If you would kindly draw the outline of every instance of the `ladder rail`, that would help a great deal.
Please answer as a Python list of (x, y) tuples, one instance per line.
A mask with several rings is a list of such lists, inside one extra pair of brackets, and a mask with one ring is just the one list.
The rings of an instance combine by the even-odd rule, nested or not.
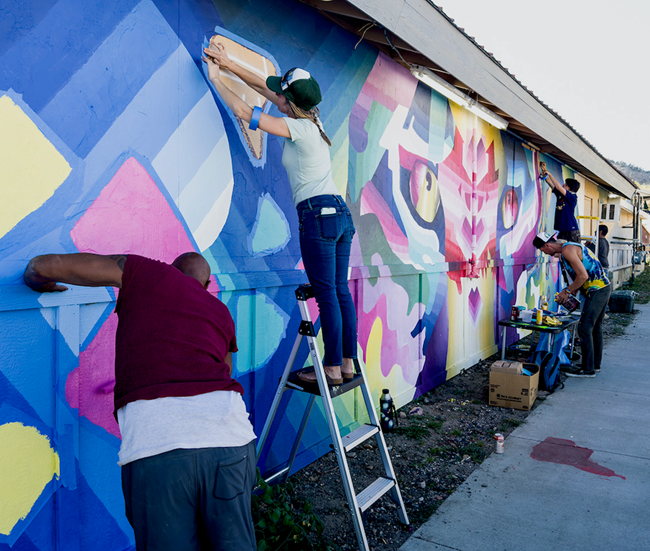
[(300, 427), (299, 427), (290, 456), (288, 461), (285, 475), (282, 481), (284, 482), (288, 479), (300, 444), (306, 428), (307, 422), (311, 413), (315, 399), (315, 395), (310, 395), (303, 416)]
[[(259, 462), (260, 457), (285, 390), (290, 389), (302, 390), (311, 393), (286, 466), (270, 476), (266, 481), (285, 481), (289, 476), (313, 408), (316, 394), (320, 394), (346, 497), (351, 513), (359, 547), (362, 551), (370, 551), (363, 521), (363, 513), (387, 492), (397, 506), (400, 521), (404, 524), (409, 525), (405, 507), (383, 434), (380, 428), (380, 421), (370, 393), (366, 371), (361, 365), (358, 359), (354, 359), (356, 377), (349, 383), (336, 387), (329, 388), (317, 343), (316, 335), (307, 304), (307, 299), (313, 297), (313, 291), (310, 286), (302, 285), (295, 291), (302, 318), (302, 322), (288, 361), (282, 375), (257, 446), (257, 457)], [(386, 476), (380, 477), (357, 495), (356, 493), (347, 459), (346, 452), (374, 436)], [(370, 422), (342, 438), (332, 398), (361, 386), (363, 399)], [(294, 381), (288, 381), (304, 336), (307, 338), (310, 356), (313, 363), (318, 389), (307, 389)], [(359, 401), (357, 396), (354, 401), (356, 414), (358, 413)]]
[[(357, 539), (361, 549), (369, 550), (369, 547), (358, 503), (344, 449), (337, 420), (334, 413), (334, 408), (317, 344), (315, 336), (307, 336), (310, 351), (320, 391), (326, 418), (328, 423), (334, 449), (341, 474), (346, 497), (352, 513)], [(299, 301), (302, 319), (312, 324), (306, 301)]]
[(297, 356), (303, 337), (303, 335), (299, 333), (296, 338), (288, 361), (285, 367), (283, 374), (280, 379), (279, 384), (262, 432), (258, 440), (256, 452), (257, 460), (258, 462), (271, 427), (281, 399), (286, 388), (286, 384), (293, 365)]
[[(393, 501), (398, 507), (398, 514), (401, 522), (406, 525), (410, 524), (399, 486), (397, 482), (397, 478), (388, 451), (383, 433), (380, 429), (375, 435), (377, 445), (385, 472), (386, 476), (396, 483), (390, 490), (391, 497)], [(380, 425), (379, 418), (370, 394), (365, 370), (356, 359), (357, 366), (363, 377), (364, 383), (361, 387), (363, 398), (372, 424)]]

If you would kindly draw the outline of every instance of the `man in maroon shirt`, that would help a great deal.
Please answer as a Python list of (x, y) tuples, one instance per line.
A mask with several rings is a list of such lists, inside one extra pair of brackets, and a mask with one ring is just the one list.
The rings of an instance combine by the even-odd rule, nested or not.
[(111, 286), (120, 288), (116, 309), (119, 318), (116, 336), (115, 389), (115, 411), (122, 437), (118, 464), (122, 466), (122, 481), (127, 517), (134, 529), (137, 549), (180, 551), (256, 549), (251, 512), (251, 495), (255, 480), (255, 436), (242, 399), (243, 389), (232, 377), (232, 353), (237, 351), (234, 322), (226, 306), (207, 291), (210, 281), (210, 266), (199, 253), (184, 253), (170, 265), (136, 255), (100, 255), (80, 253), (67, 255), (45, 255), (32, 258), (25, 271), (24, 282), (37, 292), (61, 292), (67, 289), (62, 283), (89, 286)]

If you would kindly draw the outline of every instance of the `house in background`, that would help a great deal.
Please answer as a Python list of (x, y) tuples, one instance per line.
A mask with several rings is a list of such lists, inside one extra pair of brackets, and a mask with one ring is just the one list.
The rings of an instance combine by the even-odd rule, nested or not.
[[(215, 284), (209, 288), (228, 306), (236, 322), (239, 347), (234, 368), (259, 435), (301, 321), (293, 290), (305, 280), (297, 237), (298, 223), (281, 157), (282, 140), (248, 128), (215, 97), (200, 58), (206, 37), (219, 33), (232, 54), (263, 77), (301, 65), (318, 79), (323, 93), (322, 122), (330, 138), (334, 180), (351, 208), (356, 228), (349, 279), (359, 318), (359, 354), (376, 397), (388, 386), (398, 408), (497, 351), (502, 338), (498, 320), (508, 316), (513, 304), (533, 306), (540, 294), (550, 295), (561, 285), (558, 264), (532, 248), (533, 235), (552, 228), (555, 199), (538, 177), (542, 159), (557, 179), (582, 178), (581, 213), (591, 213), (609, 192), (629, 199), (637, 189), (573, 129), (429, 1), (215, 0), (131, 0), (89, 3), (83, 10), (73, 0), (29, 1), (9, 5), (0, 39), (0, 402), (0, 451), (3, 461), (0, 512), (0, 549), (133, 549), (133, 534), (125, 517), (117, 458), (121, 435), (112, 413), (116, 290), (76, 288), (58, 295), (38, 295), (21, 284), (26, 261), (38, 253), (136, 253), (167, 261), (188, 250), (200, 251), (211, 264)], [(283, 403), (271, 450), (259, 461), (263, 472), (279, 468), (286, 462), (306, 400), (295, 392)], [(329, 451), (329, 435), (322, 414), (314, 416), (296, 461), (298, 469)], [(352, 429), (364, 422), (352, 392), (337, 405), (344, 427)], [(273, 115), (278, 112), (259, 98), (247, 96)], [(307, 361), (307, 349), (299, 353), (298, 364)], [(522, 336), (511, 330), (508, 343)]]

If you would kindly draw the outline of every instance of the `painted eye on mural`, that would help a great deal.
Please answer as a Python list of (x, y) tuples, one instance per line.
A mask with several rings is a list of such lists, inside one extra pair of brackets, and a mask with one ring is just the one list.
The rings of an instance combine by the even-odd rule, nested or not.
[(410, 198), (413, 206), (422, 219), (427, 222), (433, 222), (439, 207), (440, 199), (437, 176), (430, 167), (418, 161), (414, 163), (410, 177), (409, 184)]
[(501, 207), (501, 213), (504, 229), (511, 229), (514, 225), (517, 219), (518, 211), (518, 197), (516, 191), (510, 188), (503, 196)]

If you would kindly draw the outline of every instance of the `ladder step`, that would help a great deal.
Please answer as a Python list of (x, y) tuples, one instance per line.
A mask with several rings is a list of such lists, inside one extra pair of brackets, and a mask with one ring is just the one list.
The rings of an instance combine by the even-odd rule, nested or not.
[(379, 428), (373, 425), (365, 424), (350, 433), (342, 438), (343, 447), (346, 453), (379, 432)]
[(394, 487), (396, 486), (395, 480), (384, 478), (379, 478), (357, 495), (357, 503), (359, 508), (362, 513), (366, 510), (382, 496)]
[[(286, 386), (293, 389), (319, 396), (321, 395), (319, 388), (317, 384), (309, 384), (298, 379), (297, 375), (302, 369), (290, 373)], [(329, 386), (328, 388), (330, 396), (334, 398), (362, 385), (363, 383), (363, 376), (360, 374), (356, 374), (353, 379), (336, 386)]]

